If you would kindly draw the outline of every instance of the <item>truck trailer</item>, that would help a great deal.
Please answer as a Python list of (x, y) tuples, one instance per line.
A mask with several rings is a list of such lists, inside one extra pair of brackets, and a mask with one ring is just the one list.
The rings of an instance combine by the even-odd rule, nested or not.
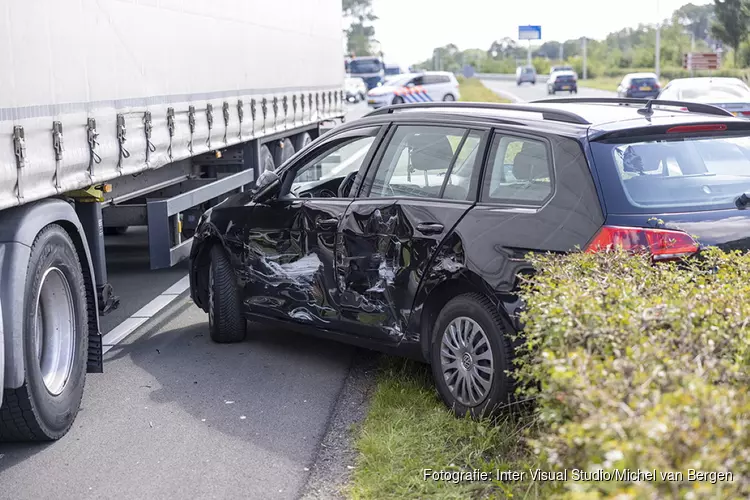
[(69, 430), (79, 409), (86, 374), (104, 371), (99, 316), (117, 307), (119, 300), (108, 281), (103, 233), (118, 233), (130, 226), (148, 226), (150, 268), (167, 268), (189, 257), (192, 230), (202, 211), (234, 193), (247, 189), (263, 170), (274, 169), (320, 134), (321, 125), (344, 118), (345, 107), (340, 0), (282, 0), (282, 5), (256, 0), (30, 0), (6, 2), (0, 22), (0, 239), (0, 441), (57, 440)]

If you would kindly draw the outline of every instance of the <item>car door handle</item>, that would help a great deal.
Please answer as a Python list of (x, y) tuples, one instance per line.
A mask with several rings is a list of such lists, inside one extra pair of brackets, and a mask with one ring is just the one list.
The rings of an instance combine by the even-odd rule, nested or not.
[(316, 228), (321, 229), (327, 230), (337, 228), (339, 221), (337, 218), (330, 218), (328, 219), (316, 219)]
[(428, 235), (435, 234), (439, 234), (443, 232), (444, 228), (443, 224), (435, 223), (421, 223), (417, 225), (417, 230), (423, 234)]

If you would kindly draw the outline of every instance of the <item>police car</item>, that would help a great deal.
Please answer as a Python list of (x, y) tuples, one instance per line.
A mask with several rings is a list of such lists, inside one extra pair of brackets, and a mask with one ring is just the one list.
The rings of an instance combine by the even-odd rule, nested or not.
[(458, 82), (452, 73), (439, 71), (429, 71), (425, 72), (405, 74), (388, 80), (385, 85), (379, 86), (369, 91), (367, 95), (368, 103), (373, 109), (394, 104), (439, 101), (457, 101), (460, 97), (458, 86)]

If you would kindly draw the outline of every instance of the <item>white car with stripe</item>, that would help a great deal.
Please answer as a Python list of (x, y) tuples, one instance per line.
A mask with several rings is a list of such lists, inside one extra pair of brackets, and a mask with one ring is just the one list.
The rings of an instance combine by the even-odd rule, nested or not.
[(377, 87), (369, 91), (367, 99), (370, 106), (376, 109), (388, 105), (404, 103), (446, 101), (455, 101), (460, 98), (458, 82), (452, 73), (439, 71), (427, 71), (420, 73), (405, 74), (388, 81), (385, 85)]

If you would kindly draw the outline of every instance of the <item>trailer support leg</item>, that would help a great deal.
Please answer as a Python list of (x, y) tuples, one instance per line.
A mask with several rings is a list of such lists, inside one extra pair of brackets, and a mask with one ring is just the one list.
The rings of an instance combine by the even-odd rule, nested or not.
[(105, 256), (101, 203), (94, 201), (86, 201), (76, 200), (75, 208), (87, 239), (93, 266), (98, 299), (99, 315), (105, 315), (118, 307), (120, 299), (114, 295), (112, 286), (108, 281)]

